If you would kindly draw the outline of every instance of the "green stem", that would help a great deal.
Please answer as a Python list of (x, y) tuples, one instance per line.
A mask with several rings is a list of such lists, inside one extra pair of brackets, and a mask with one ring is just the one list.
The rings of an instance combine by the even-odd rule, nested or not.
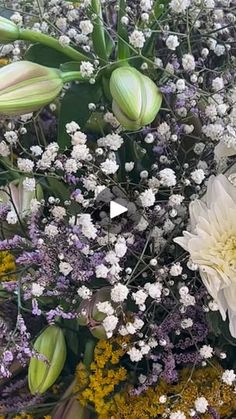
[(94, 340), (89, 340), (86, 342), (84, 355), (83, 362), (87, 369), (88, 368), (89, 368), (91, 363), (93, 359), (94, 353), (94, 349), (96, 344)]
[(107, 52), (106, 45), (105, 32), (102, 14), (102, 11), (101, 4), (100, 0), (92, 0), (91, 3), (91, 14), (97, 16), (92, 21), (94, 26), (92, 34), (92, 37), (94, 49), (99, 58), (101, 63), (106, 63), (107, 61)]
[(41, 33), (25, 29), (19, 31), (19, 39), (33, 43), (40, 43), (56, 50), (61, 53), (68, 56), (71, 59), (77, 61), (83, 61), (81, 60), (91, 61), (91, 58), (88, 57), (73, 48), (69, 46), (62, 46), (58, 40), (48, 35)]
[(84, 80), (84, 78), (82, 77), (80, 72), (78, 71), (69, 71), (67, 72), (61, 72), (61, 77), (63, 81), (63, 83), (68, 83), (66, 82), (77, 80)]

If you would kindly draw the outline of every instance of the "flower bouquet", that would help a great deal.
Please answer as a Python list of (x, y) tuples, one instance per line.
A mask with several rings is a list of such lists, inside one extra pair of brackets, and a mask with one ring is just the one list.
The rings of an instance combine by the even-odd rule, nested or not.
[(187, 419), (235, 418), (236, 412), (236, 172), (234, 168), (236, 151), (235, 24), (234, 0), (31, 0), (5, 0), (0, 6), (0, 392), (0, 419), (147, 419), (152, 418)]

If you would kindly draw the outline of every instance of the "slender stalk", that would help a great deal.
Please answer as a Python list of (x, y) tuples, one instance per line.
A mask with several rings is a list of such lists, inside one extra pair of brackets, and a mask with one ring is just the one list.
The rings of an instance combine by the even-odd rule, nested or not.
[(69, 72), (64, 72), (66, 73), (61, 72), (61, 77), (64, 83), (66, 83), (70, 81), (81, 80), (86, 80), (80, 75), (82, 74), (78, 71), (67, 71)]
[(69, 46), (62, 46), (58, 40), (48, 35), (41, 33), (25, 29), (24, 29), (20, 31), (19, 35), (19, 39), (33, 43), (40, 43), (56, 50), (61, 53), (68, 56), (71, 59), (75, 61), (83, 61), (81, 60), (91, 61), (91, 58), (90, 58), (71, 47)]
[(91, 363), (93, 359), (94, 354), (95, 342), (94, 340), (89, 340), (86, 342), (84, 355), (83, 362), (87, 369), (88, 368), (89, 368)]

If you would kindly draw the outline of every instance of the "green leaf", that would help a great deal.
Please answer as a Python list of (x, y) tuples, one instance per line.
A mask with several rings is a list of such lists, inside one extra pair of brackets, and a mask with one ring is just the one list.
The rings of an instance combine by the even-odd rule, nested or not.
[(119, 0), (119, 4), (118, 23), (118, 27), (117, 31), (118, 39), (118, 50), (117, 55), (119, 60), (121, 60), (126, 59), (130, 57), (130, 49), (128, 45), (129, 42), (128, 37), (128, 30), (126, 26), (121, 22), (122, 17), (126, 15), (126, 0)]
[(30, 46), (26, 52), (24, 58), (27, 60), (32, 61), (38, 64), (44, 65), (50, 67), (59, 68), (61, 64), (68, 62), (68, 56), (65, 55), (59, 52), (54, 49), (41, 44), (35, 44), (31, 46)]
[(101, 4), (100, 0), (92, 0), (91, 3), (91, 16), (93, 15), (97, 16), (92, 20), (94, 27), (92, 34), (93, 45), (95, 52), (98, 56), (102, 62), (107, 62), (107, 49), (105, 35), (105, 30), (103, 21)]
[[(151, 31), (155, 31), (158, 27), (158, 23), (160, 19), (164, 13), (166, 11), (169, 0), (156, 0), (154, 4), (153, 11), (153, 18), (151, 22), (150, 27)], [(152, 57), (153, 53), (154, 45), (156, 41), (156, 32), (153, 32), (151, 36), (146, 41), (142, 51), (142, 54), (147, 57)]]
[(66, 93), (62, 100), (61, 105), (59, 117), (58, 132), (58, 142), (59, 146), (63, 149), (71, 144), (69, 135), (66, 132), (65, 125), (70, 122), (73, 121), (77, 122), (82, 129), (84, 128), (91, 114), (91, 112), (88, 108), (89, 103), (98, 103), (102, 95), (102, 90), (100, 84), (96, 84), (92, 85), (87, 83), (83, 84), (73, 84), (72, 86)]
[(62, 73), (63, 72), (80, 71), (80, 63), (79, 63), (75, 61), (71, 61), (64, 63), (60, 65), (60, 69)]

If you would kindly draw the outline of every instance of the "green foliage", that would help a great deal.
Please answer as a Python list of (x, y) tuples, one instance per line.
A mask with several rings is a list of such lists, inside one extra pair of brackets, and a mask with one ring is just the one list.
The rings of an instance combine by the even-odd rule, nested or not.
[(129, 58), (130, 54), (130, 49), (128, 45), (129, 40), (128, 39), (128, 30), (126, 26), (121, 22), (122, 17), (126, 15), (126, 0), (120, 0), (119, 3), (118, 24), (117, 32), (118, 38), (118, 44), (117, 57), (119, 60), (123, 60)]
[(210, 330), (216, 337), (220, 337), (222, 338), (231, 345), (236, 346), (236, 339), (232, 337), (230, 333), (229, 328), (228, 320), (224, 321), (222, 319), (221, 315), (218, 311), (214, 312), (210, 311), (210, 312), (206, 314), (207, 322), (208, 322), (208, 326)]
[(54, 49), (38, 43), (29, 47), (26, 52), (24, 58), (29, 61), (32, 61), (38, 64), (45, 65), (45, 66), (59, 68), (61, 64), (68, 62), (68, 56), (65, 55), (55, 50)]
[(70, 145), (70, 139), (68, 135), (65, 130), (65, 125), (70, 122), (73, 121), (77, 122), (82, 129), (84, 128), (91, 114), (91, 112), (88, 107), (89, 103), (98, 103), (101, 98), (102, 94), (102, 90), (100, 84), (96, 84), (92, 85), (87, 83), (83, 84), (73, 84), (69, 90), (66, 93), (62, 100), (59, 117), (58, 134), (58, 143), (62, 150), (63, 149)]

